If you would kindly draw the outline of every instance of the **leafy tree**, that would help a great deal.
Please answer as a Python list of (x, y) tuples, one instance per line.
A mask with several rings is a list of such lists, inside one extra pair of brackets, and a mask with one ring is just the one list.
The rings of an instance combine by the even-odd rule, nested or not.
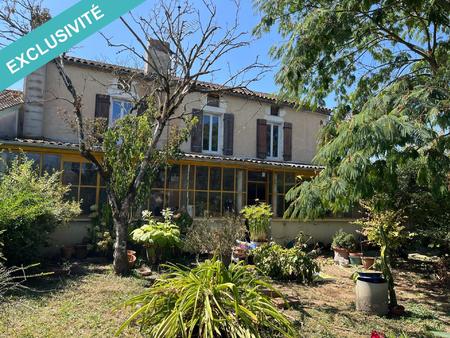
[(28, 262), (37, 257), (41, 248), (46, 244), (49, 234), (58, 226), (72, 219), (80, 213), (79, 202), (67, 202), (64, 197), (71, 187), (61, 184), (61, 172), (41, 176), (33, 167), (33, 162), (18, 158), (11, 163), (3, 174), (0, 174), (0, 232), (4, 243), (3, 252), (9, 264)]
[(322, 216), (328, 211), (348, 211), (357, 201), (397, 188), (399, 171), (412, 163), (417, 167), (417, 185), (428, 188), (434, 198), (448, 193), (448, 174), (450, 167), (449, 149), (450, 139), (450, 89), (449, 21), (450, 3), (444, 0), (386, 0), (382, 1), (354, 0), (257, 0), (256, 5), (264, 15), (256, 30), (259, 35), (275, 26), (286, 40), (272, 49), (272, 56), (281, 59), (282, 67), (276, 78), (282, 87), (282, 95), (297, 99), (299, 103), (313, 108), (323, 103), (328, 95), (333, 94), (337, 104), (328, 124), (323, 128), (315, 161), (325, 167), (316, 178), (291, 190), (286, 197), (291, 203), (285, 215), (295, 218), (312, 218)]

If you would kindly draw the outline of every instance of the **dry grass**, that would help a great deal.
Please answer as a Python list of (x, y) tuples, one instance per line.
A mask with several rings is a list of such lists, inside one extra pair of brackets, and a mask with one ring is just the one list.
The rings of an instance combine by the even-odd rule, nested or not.
[[(305, 286), (294, 284), (277, 284), (275, 285), (295, 303), (291, 309), (285, 311), (288, 316), (298, 323), (301, 337), (369, 337), (372, 330), (378, 330), (397, 338), (404, 332), (409, 337), (424, 337), (431, 330), (449, 331), (448, 298), (443, 289), (435, 285), (431, 276), (425, 272), (407, 271), (408, 267), (395, 271), (398, 283), (398, 292), (399, 302), (407, 308), (408, 316), (397, 319), (365, 315), (354, 310), (354, 284), (350, 277), (353, 269), (335, 266), (329, 260), (321, 259), (323, 273), (334, 278), (330, 281), (313, 286)], [(0, 307), (0, 337), (111, 337), (130, 313), (130, 309), (116, 308), (126, 299), (144, 290), (144, 281), (132, 277), (121, 278), (114, 275), (109, 265), (88, 265), (81, 265), (82, 271), (74, 276), (57, 279), (49, 279), (42, 285), (35, 287), (41, 292), (30, 292), (10, 297), (9, 302)], [(124, 336), (135, 337), (140, 335), (136, 327), (125, 332)], [(52, 290), (45, 293), (41, 290)]]
[[(142, 281), (133, 277), (123, 278), (115, 276), (112, 272), (110, 267), (105, 265), (88, 265), (83, 267), (83, 273), (60, 280), (52, 279), (47, 281), (46, 285), (36, 286), (36, 291), (28, 292), (24, 295), (12, 296), (9, 302), (0, 308), (0, 337), (111, 337), (131, 312), (129, 310), (118, 307), (122, 302), (144, 289)], [(134, 337), (138, 335), (138, 331), (125, 331), (124, 336)], [(51, 289), (50, 293), (42, 291)]]

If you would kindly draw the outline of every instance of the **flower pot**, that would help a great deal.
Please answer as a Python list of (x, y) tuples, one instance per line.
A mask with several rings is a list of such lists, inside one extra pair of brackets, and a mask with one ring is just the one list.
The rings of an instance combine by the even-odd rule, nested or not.
[(357, 311), (365, 312), (370, 314), (385, 315), (388, 313), (388, 283), (385, 281), (381, 283), (375, 283), (357, 280), (355, 289), (356, 293), (356, 299), (355, 303)]
[(350, 254), (349, 252), (349, 256), (350, 264), (353, 265), (362, 265), (362, 253), (352, 252)]
[(128, 260), (128, 264), (131, 269), (133, 267), (135, 263), (137, 258), (136, 257), (135, 255), (127, 255)]
[(66, 245), (61, 248), (62, 253), (62, 257), (67, 260), (71, 258), (75, 251), (75, 247), (72, 245)]
[(87, 245), (76, 245), (75, 248), (75, 257), (78, 259), (84, 259), (87, 257), (88, 253)]
[(334, 260), (337, 264), (342, 265), (348, 265), (348, 263), (349, 253), (347, 249), (336, 247), (333, 248), (334, 254)]
[(362, 259), (362, 264), (365, 269), (372, 269), (375, 262), (376, 257), (369, 257), (363, 256)]

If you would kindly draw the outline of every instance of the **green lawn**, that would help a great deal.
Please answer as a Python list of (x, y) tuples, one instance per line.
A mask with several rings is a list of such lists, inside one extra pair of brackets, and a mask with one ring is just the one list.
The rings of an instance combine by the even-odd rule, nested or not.
[[(130, 313), (130, 309), (120, 308), (120, 304), (126, 299), (144, 289), (145, 282), (135, 277), (121, 278), (114, 275), (109, 265), (86, 264), (79, 267), (74, 275), (62, 278), (53, 277), (35, 287), (35, 291), (28, 291), (20, 295), (11, 296), (8, 303), (0, 306), (0, 337), (111, 337), (120, 325)], [(399, 302), (406, 307), (409, 315), (398, 319), (365, 315), (354, 310), (354, 284), (349, 277), (352, 272), (351, 268), (345, 268), (332, 265), (329, 260), (320, 260), (325, 274), (334, 277), (332, 281), (314, 286), (304, 286), (293, 284), (276, 284), (293, 303), (291, 309), (284, 311), (290, 318), (298, 323), (300, 335), (304, 337), (369, 337), (373, 329), (397, 336), (404, 333), (411, 337), (425, 337), (430, 330), (448, 330), (450, 323), (448, 315), (448, 299), (444, 290), (435, 284), (433, 277), (421, 272), (394, 270), (398, 281), (398, 292)], [(139, 331), (135, 328), (125, 332), (123, 336), (138, 337)]]

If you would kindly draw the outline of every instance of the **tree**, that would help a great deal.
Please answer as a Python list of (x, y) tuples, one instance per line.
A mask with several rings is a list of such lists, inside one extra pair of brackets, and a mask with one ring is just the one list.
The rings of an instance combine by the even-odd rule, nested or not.
[[(228, 53), (249, 44), (246, 33), (239, 31), (239, 23), (237, 19), (229, 28), (222, 28), (215, 24), (216, 8), (211, 1), (203, 1), (204, 10), (201, 14), (186, 1), (179, 7), (176, 1), (160, 1), (150, 17), (136, 16), (129, 12), (129, 19), (120, 18), (125, 28), (135, 40), (135, 45), (121, 43), (105, 36), (110, 47), (117, 48), (117, 53), (125, 53), (143, 63), (148, 70), (148, 75), (133, 74), (126, 82), (134, 79), (144, 85), (145, 93), (136, 99), (131, 112), (138, 116), (143, 114), (143, 119), (130, 119), (105, 133), (101, 132), (99, 121), (87, 121), (83, 115), (83, 93), (73, 85), (70, 76), (64, 66), (64, 56), (53, 60), (70, 95), (72, 110), (70, 114), (75, 120), (80, 154), (95, 165), (102, 179), (106, 182), (108, 199), (115, 225), (114, 266), (116, 274), (124, 274), (128, 272), (128, 265), (126, 252), (128, 233), (128, 226), (132, 217), (132, 212), (145, 197), (144, 191), (150, 189), (156, 172), (172, 156), (178, 152), (179, 146), (193, 122), (192, 113), (185, 108), (190, 94), (199, 90), (198, 85), (199, 81), (207, 76), (212, 76), (219, 71), (218, 64)], [(4, 41), (12, 41), (25, 34), (50, 17), (47, 10), (43, 9), (39, 0), (6, 0), (0, 15), (0, 38)], [(250, 83), (258, 79), (266, 69), (257, 61), (231, 74), (220, 86), (210, 87), (202, 87), (203, 92), (213, 92), (220, 94), (240, 88), (245, 88)], [(169, 125), (174, 126), (172, 132), (177, 133), (175, 121), (180, 121), (178, 131), (181, 136), (161, 149), (160, 144), (162, 133)], [(166, 58), (152, 52), (147, 43), (152, 39), (156, 40), (170, 58)], [(103, 160), (96, 157), (93, 152), (104, 137), (108, 142), (103, 143), (104, 156)], [(126, 136), (126, 130), (131, 131), (136, 124), (141, 129), (134, 134), (139, 140), (139, 145), (134, 145), (135, 140)], [(132, 159), (124, 150), (131, 149)], [(152, 135), (147, 140), (144, 135)]]
[(292, 189), (286, 197), (291, 203), (284, 216), (295, 218), (313, 218), (322, 216), (328, 211), (348, 211), (361, 199), (368, 199), (377, 194), (396, 189), (400, 171), (413, 162), (417, 168), (417, 185), (430, 189), (435, 198), (448, 193), (450, 126), (450, 84), (449, 22), (450, 2), (443, 0), (392, 1), (328, 0), (315, 1), (303, 0), (257, 0), (256, 5), (263, 14), (261, 22), (255, 30), (258, 35), (276, 26), (286, 42), (272, 48), (272, 55), (281, 60), (282, 65), (276, 79), (282, 86), (282, 95), (296, 99), (300, 104), (316, 108), (330, 94), (334, 95), (337, 104), (329, 121), (321, 133), (315, 162), (325, 167), (316, 178)]

